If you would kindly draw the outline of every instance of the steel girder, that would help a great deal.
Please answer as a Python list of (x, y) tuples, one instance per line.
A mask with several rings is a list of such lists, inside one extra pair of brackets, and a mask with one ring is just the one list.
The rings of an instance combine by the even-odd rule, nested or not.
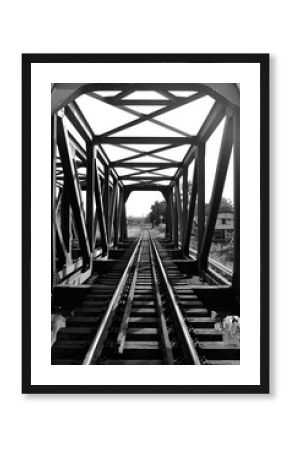
[[(233, 118), (234, 124), (234, 136), (228, 146), (234, 141), (235, 213), (235, 245), (234, 280), (238, 280), (239, 266), (239, 109), (239, 89), (236, 84), (208, 83), (113, 83), (69, 84), (55, 83), (52, 89), (52, 104), (53, 124), (58, 112), (64, 108), (64, 114), (87, 144), (83, 147), (68, 130), (64, 141), (64, 133), (58, 130), (57, 139), (53, 134), (54, 145), (61, 146), (60, 150), (61, 162), (53, 157), (54, 186), (64, 193), (62, 202), (61, 219), (61, 227), (57, 226), (52, 245), (60, 249), (67, 264), (71, 257), (71, 237), (78, 237), (82, 243), (82, 255), (87, 264), (92, 258), (98, 244), (96, 238), (97, 228), (100, 232), (101, 246), (104, 253), (112, 242), (116, 245), (119, 239), (126, 239), (126, 201), (132, 191), (161, 191), (167, 202), (170, 215), (167, 225), (167, 233), (178, 246), (180, 229), (183, 252), (188, 254), (196, 198), (198, 198), (198, 209), (199, 261), (201, 269), (206, 267), (214, 223), (221, 194), (213, 192), (214, 203), (211, 207), (210, 226), (204, 226), (204, 154), (207, 141), (225, 116)], [(95, 135), (83, 112), (75, 101), (79, 96), (86, 93), (119, 109), (135, 114), (138, 118), (98, 136)], [(206, 95), (215, 98), (215, 103), (205, 119), (197, 136), (192, 136), (162, 122), (158, 117), (165, 112), (170, 111)], [(111, 136), (121, 131), (147, 121), (180, 134), (174, 137), (122, 136)], [(103, 146), (109, 144), (132, 151), (133, 156), (117, 161), (110, 161)], [(175, 148), (186, 143), (190, 146), (182, 161), (178, 162), (161, 155), (166, 150)], [(165, 99), (125, 99), (131, 92), (151, 90), (161, 93)], [(196, 158), (191, 198), (187, 197), (188, 185), (188, 166)], [(131, 108), (137, 106), (158, 105), (163, 108), (149, 114), (136, 113)], [(152, 144), (165, 146), (144, 153), (131, 145), (145, 145)], [(198, 92), (187, 98), (181, 98), (170, 91), (194, 90)], [(102, 90), (119, 90), (120, 94), (102, 97), (93, 92)], [(218, 167), (214, 186), (222, 186), (225, 174)], [(80, 196), (81, 190), (87, 190), (86, 213), (80, 201), (75, 200)], [(161, 171), (176, 167), (174, 176), (163, 175)], [(134, 172), (120, 176), (117, 171), (120, 167)], [(179, 181), (182, 176), (183, 199), (179, 190)], [(144, 155), (154, 158), (152, 162), (142, 161)], [(135, 181), (134, 185), (124, 185), (125, 180)], [(159, 182), (169, 182), (167, 186), (155, 183)], [(65, 195), (65, 189), (69, 185), (69, 195)], [(85, 174), (80, 172), (82, 167), (87, 169)], [(71, 222), (71, 211), (76, 219)], [(103, 169), (99, 168), (97, 161), (101, 163)], [(55, 199), (52, 208), (57, 208)], [(59, 219), (55, 218), (56, 225)]]

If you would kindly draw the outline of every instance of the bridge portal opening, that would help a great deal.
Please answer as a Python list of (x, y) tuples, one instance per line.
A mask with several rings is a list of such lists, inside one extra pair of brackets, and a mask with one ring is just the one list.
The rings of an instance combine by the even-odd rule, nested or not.
[(167, 204), (165, 199), (162, 193), (158, 191), (133, 191), (128, 198), (126, 207), (127, 215), (127, 219), (128, 237), (130, 238), (139, 236), (143, 233), (145, 229), (150, 229), (155, 232), (153, 234), (161, 238), (165, 238), (166, 234)]

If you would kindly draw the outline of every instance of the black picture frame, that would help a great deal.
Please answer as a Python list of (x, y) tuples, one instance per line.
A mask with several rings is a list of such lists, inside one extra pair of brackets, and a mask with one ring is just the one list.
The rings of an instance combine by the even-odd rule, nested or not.
[[(41, 393), (52, 394), (56, 393), (97, 394), (246, 394), (269, 394), (269, 54), (264, 54), (22, 54), (22, 61), (22, 393), (30, 393), (37, 394)], [(260, 383), (256, 385), (133, 385), (32, 385), (31, 380), (31, 67), (32, 63), (118, 63), (122, 64), (133, 63), (251, 63), (260, 65), (260, 150), (260, 183), (260, 259), (261, 263), (260, 296)]]

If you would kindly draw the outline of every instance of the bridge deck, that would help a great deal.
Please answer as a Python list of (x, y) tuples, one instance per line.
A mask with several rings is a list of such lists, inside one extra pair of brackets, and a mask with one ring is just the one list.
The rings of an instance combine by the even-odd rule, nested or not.
[[(123, 364), (210, 364), (239, 364), (238, 308), (237, 304), (227, 302), (217, 297), (218, 289), (231, 290), (228, 286), (223, 287), (211, 284), (202, 276), (195, 274), (186, 274), (180, 270), (179, 263), (172, 258), (169, 244), (164, 240), (153, 240), (147, 230), (142, 238), (122, 245), (122, 259), (114, 261), (111, 267), (103, 267), (103, 272), (94, 272), (86, 284), (81, 287), (64, 286), (57, 289), (62, 292), (60, 303), (55, 299), (54, 309), (66, 316), (65, 326), (58, 330), (56, 340), (52, 347), (52, 364)], [(235, 316), (231, 329), (223, 329), (223, 320), (228, 315)], [(70, 307), (66, 309), (66, 297), (70, 297)]]

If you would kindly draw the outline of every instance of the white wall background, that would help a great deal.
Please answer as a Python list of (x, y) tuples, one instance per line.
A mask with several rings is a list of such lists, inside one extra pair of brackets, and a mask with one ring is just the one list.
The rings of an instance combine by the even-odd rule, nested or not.
[[(286, 449), (288, 438), (289, 406), (289, 290), (286, 285), (288, 279), (289, 229), (289, 138), (289, 30), (287, 2), (281, 1), (261, 3), (245, 0), (239, 4), (224, 0), (203, 2), (183, 1), (115, 1), (99, 2), (51, 1), (46, 3), (26, 0), (26, 2), (5, 2), (1, 12), (1, 106), (0, 110), (1, 136), (1, 197), (2, 203), (1, 238), (1, 363), (1, 406), (3, 410), (1, 439), (3, 449), (28, 448), (32, 450), (98, 448), (103, 449), (124, 448), (129, 449), (184, 448), (194, 446), (204, 449), (233, 447), (239, 449), (258, 447), (267, 450), (279, 445)], [(271, 148), (272, 205), (271, 218), (272, 239), (271, 264), (272, 273), (271, 292), (272, 299), (271, 316), (272, 328), (271, 351), (271, 396), (257, 396), (109, 396), (21, 395), (20, 338), (21, 320), (20, 244), (21, 96), (21, 56), (22, 52), (245, 52), (271, 52)], [(17, 186), (10, 185), (12, 175), (18, 182)]]

